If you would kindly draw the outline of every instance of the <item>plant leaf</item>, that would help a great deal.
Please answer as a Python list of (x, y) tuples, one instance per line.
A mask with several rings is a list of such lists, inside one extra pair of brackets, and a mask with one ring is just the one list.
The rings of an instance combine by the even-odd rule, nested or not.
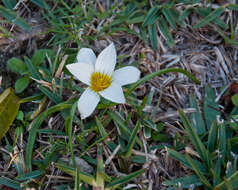
[(224, 7), (220, 7), (218, 8), (212, 12), (200, 21), (200, 22), (193, 26), (193, 28), (194, 28), (196, 29), (201, 27), (209, 23), (220, 16), (224, 11), (225, 9)]
[(8, 60), (7, 66), (9, 70), (11, 70), (13, 72), (21, 74), (21, 75), (27, 72), (27, 68), (25, 63), (21, 60), (16, 58), (10, 58), (12, 59)]
[(234, 105), (238, 107), (238, 94), (236, 94), (231, 97), (232, 98), (232, 102)]
[(24, 91), (27, 86), (28, 86), (30, 81), (29, 77), (24, 77), (19, 79), (18, 79), (15, 84), (15, 89), (16, 93), (20, 93)]
[(3, 137), (8, 130), (10, 126), (14, 120), (17, 114), (20, 104), (20, 99), (14, 94), (14, 90), (11, 88), (7, 88), (0, 96), (0, 139)]
[(8, 9), (0, 5), (0, 15), (7, 19), (9, 21), (28, 31), (31, 31), (31, 26), (15, 13), (15, 12)]

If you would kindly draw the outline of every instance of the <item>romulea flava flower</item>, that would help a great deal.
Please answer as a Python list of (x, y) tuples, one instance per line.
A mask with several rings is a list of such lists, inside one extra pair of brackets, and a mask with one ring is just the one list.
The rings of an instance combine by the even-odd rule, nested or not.
[(78, 52), (77, 59), (77, 63), (69, 64), (65, 67), (79, 80), (89, 86), (82, 94), (78, 101), (78, 109), (80, 113), (82, 119), (86, 118), (92, 114), (100, 100), (100, 95), (106, 99), (116, 103), (125, 103), (125, 98), (123, 93), (122, 86), (136, 82), (140, 77), (140, 71), (136, 67), (130, 66), (123, 67), (119, 69), (114, 71), (116, 63), (116, 51), (115, 47), (113, 43), (112, 43), (107, 47), (99, 54), (97, 58), (92, 50), (88, 48), (83, 48)]

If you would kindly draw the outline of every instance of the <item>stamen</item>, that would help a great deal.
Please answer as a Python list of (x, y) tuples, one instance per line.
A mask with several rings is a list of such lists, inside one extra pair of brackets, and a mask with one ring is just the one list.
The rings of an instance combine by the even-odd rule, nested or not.
[(98, 72), (93, 72), (95, 73), (92, 73), (90, 80), (91, 86), (90, 84), (90, 89), (96, 92), (99, 92), (107, 88), (111, 85), (112, 81), (112, 79), (109, 75)]

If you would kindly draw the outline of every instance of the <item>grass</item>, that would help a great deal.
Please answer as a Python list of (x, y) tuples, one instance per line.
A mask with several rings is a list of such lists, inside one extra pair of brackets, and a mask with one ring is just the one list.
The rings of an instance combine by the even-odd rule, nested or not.
[[(237, 107), (230, 113), (223, 113), (227, 106), (221, 102), (225, 97), (222, 90), (237, 76), (237, 30), (236, 26), (238, 6), (234, 4), (221, 4), (213, 2), (177, 0), (173, 1), (111, 1), (72, 1), (50, 0), (45, 2), (36, 0), (18, 4), (13, 0), (3, 2), (0, 6), (0, 50), (6, 53), (14, 52), (14, 56), (10, 56), (7, 65), (7, 72), (18, 77), (13, 87), (21, 105), (14, 121), (6, 121), (3, 132), (9, 130), (0, 141), (0, 182), (1, 188), (22, 189), (55, 189), (59, 190), (72, 189), (103, 189), (107, 190), (118, 189), (197, 189), (237, 189), (237, 125), (234, 120), (237, 116)], [(92, 48), (97, 55), (111, 42), (114, 42), (117, 52), (117, 68), (129, 65), (135, 66), (142, 71), (140, 80), (133, 84), (123, 87), (127, 104), (118, 104), (102, 99), (93, 114), (85, 120), (81, 120), (77, 108), (77, 100), (86, 88), (83, 84), (75, 80), (64, 66), (75, 62), (78, 50), (83, 47)], [(5, 103), (15, 107), (6, 97), (0, 97), (0, 119), (6, 118)], [(234, 91), (230, 98), (234, 105), (238, 105)], [(28, 20), (31, 16), (35, 22)], [(4, 87), (5, 77), (2, 82)]]

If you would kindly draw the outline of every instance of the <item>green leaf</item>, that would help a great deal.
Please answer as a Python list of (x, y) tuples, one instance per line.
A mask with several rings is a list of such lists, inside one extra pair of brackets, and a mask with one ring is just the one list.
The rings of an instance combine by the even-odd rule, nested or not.
[(28, 86), (30, 81), (29, 77), (24, 77), (19, 79), (18, 79), (15, 84), (15, 89), (16, 93), (20, 93), (24, 91), (27, 87)]
[(218, 133), (219, 150), (219, 157), (223, 162), (225, 161), (226, 151), (226, 126), (223, 124), (219, 124)]
[(163, 182), (163, 185), (168, 186), (178, 186), (179, 188), (179, 184), (182, 188), (190, 188), (191, 186), (196, 187), (200, 186), (203, 184), (200, 181), (199, 177), (196, 175), (188, 175), (188, 176), (177, 178), (171, 180), (167, 180)]
[(166, 40), (166, 42), (169, 46), (170, 47), (174, 46), (175, 43), (174, 42), (172, 35), (166, 22), (163, 16), (161, 16), (159, 20), (158, 25), (160, 31), (165, 38)]
[(23, 190), (23, 188), (22, 188), (20, 183), (18, 182), (5, 177), (0, 177), (0, 183), (1, 185), (5, 185), (5, 186), (19, 190)]
[(26, 159), (25, 157), (26, 163), (26, 167), (30, 172), (32, 169), (32, 154), (36, 137), (38, 130), (41, 125), (47, 116), (56, 112), (59, 111), (66, 109), (71, 108), (72, 104), (65, 103), (61, 103), (61, 104), (56, 105), (49, 108), (38, 116), (33, 122), (32, 127), (29, 133), (27, 144), (26, 153)]
[(115, 188), (116, 188), (121, 185), (126, 183), (142, 174), (143, 173), (145, 172), (145, 169), (140, 169), (142, 170), (139, 170), (128, 175), (124, 177), (122, 177), (119, 179), (117, 179), (113, 181), (109, 184), (108, 183), (107, 188), (111, 187), (112, 189)]
[(27, 67), (31, 75), (34, 79), (40, 80), (41, 78), (41, 77), (38, 71), (37, 70), (37, 69), (32, 63), (30, 59), (25, 56), (24, 59)]
[(214, 190), (227, 190), (227, 188), (226, 184), (229, 183), (231, 185), (234, 190), (237, 189), (238, 185), (238, 171), (236, 171), (233, 175), (226, 179), (215, 187)]
[(2, 2), (6, 8), (11, 9), (13, 9), (17, 3), (17, 1), (15, 0), (2, 0)]
[(127, 146), (126, 149), (125, 157), (127, 158), (131, 156), (132, 150), (135, 143), (136, 137), (137, 137), (137, 133), (140, 128), (140, 124), (139, 121), (138, 121), (134, 129), (133, 130), (131, 135)]
[(158, 19), (157, 13), (159, 9), (157, 9), (159, 8), (155, 6), (151, 8), (145, 18), (144, 22), (142, 26), (146, 26), (154, 23), (154, 21)]
[(8, 130), (10, 126), (14, 120), (18, 112), (19, 106), (20, 106), (19, 99), (14, 93), (14, 90), (11, 88), (7, 88), (0, 96), (0, 139), (3, 137)]
[(205, 88), (205, 92), (204, 109), (204, 116), (206, 123), (207, 128), (210, 129), (211, 126), (214, 120), (216, 120), (216, 117), (220, 115), (220, 112), (216, 110), (219, 110), (219, 106), (218, 105), (215, 101), (215, 96), (212, 88), (208, 86), (206, 86)]
[(152, 47), (154, 50), (157, 49), (157, 35), (156, 24), (152, 24), (154, 25), (148, 25), (148, 28), (149, 36)]
[(57, 104), (61, 102), (61, 98), (55, 93), (53, 93), (49, 90), (42, 86), (39, 86), (38, 89), (43, 93), (51, 100), (55, 103)]
[(204, 176), (199, 168), (190, 156), (189, 156), (187, 153), (186, 158), (193, 168), (193, 169), (200, 179), (202, 183), (210, 189), (213, 190), (213, 187), (212, 186), (205, 176)]
[(231, 97), (232, 98), (232, 102), (234, 105), (238, 107), (238, 94), (236, 94)]
[(170, 68), (166, 69), (163, 69), (147, 75), (139, 80), (135, 83), (132, 85), (131, 86), (128, 90), (125, 95), (125, 97), (128, 97), (132, 92), (134, 90), (140, 85), (145, 82), (151, 79), (156, 76), (171, 72), (176, 72), (181, 73), (187, 76), (189, 79), (198, 84), (200, 84), (200, 81), (196, 79), (197, 78), (192, 75), (192, 74), (185, 70), (178, 68)]
[(214, 121), (211, 126), (209, 131), (208, 138), (208, 148), (209, 152), (211, 152), (215, 151), (215, 147), (217, 135), (217, 125), (216, 121)]
[(43, 49), (39, 50), (37, 50), (34, 54), (32, 58), (32, 64), (36, 67), (40, 65), (44, 60), (46, 56), (46, 55), (49, 50)]
[(15, 13), (15, 12), (8, 9), (0, 5), (0, 15), (5, 18), (9, 21), (28, 31), (31, 31), (31, 26)]
[(16, 58), (10, 58), (12, 59), (8, 60), (7, 66), (9, 70), (11, 70), (13, 72), (21, 74), (21, 75), (27, 72), (27, 68), (25, 63), (21, 60)]
[(40, 176), (40, 175), (44, 174), (44, 171), (36, 170), (34, 171), (20, 175), (16, 177), (17, 180), (21, 181), (30, 180), (28, 179), (33, 179)]
[(218, 8), (212, 12), (203, 19), (198, 23), (192, 27), (196, 29), (201, 27), (209, 23), (218, 17), (224, 12), (225, 8), (226, 7), (220, 7)]
[(194, 129), (198, 134), (202, 134), (206, 132), (205, 124), (201, 114), (198, 108), (198, 106), (196, 100), (194, 96), (190, 96), (190, 106), (191, 108), (195, 108), (196, 110), (196, 112), (190, 114), (190, 119), (192, 126)]
[(172, 14), (171, 9), (167, 8), (163, 8), (165, 9), (162, 9), (162, 12), (168, 22), (173, 29), (176, 30), (177, 26), (176, 28), (176, 23), (174, 22), (173, 13)]
[(204, 145), (200, 139), (198, 135), (195, 131), (190, 122), (182, 110), (179, 110), (179, 115), (181, 119), (186, 130), (186, 132), (192, 143), (196, 149), (196, 150), (203, 161), (209, 166), (210, 162), (209, 161), (210, 159), (208, 157), (208, 151), (206, 150)]
[(238, 5), (236, 4), (229, 4), (227, 7), (235, 11), (238, 11)]
[(45, 8), (46, 10), (47, 6), (47, 5), (44, 0), (32, 0), (30, 1), (42, 8)]

